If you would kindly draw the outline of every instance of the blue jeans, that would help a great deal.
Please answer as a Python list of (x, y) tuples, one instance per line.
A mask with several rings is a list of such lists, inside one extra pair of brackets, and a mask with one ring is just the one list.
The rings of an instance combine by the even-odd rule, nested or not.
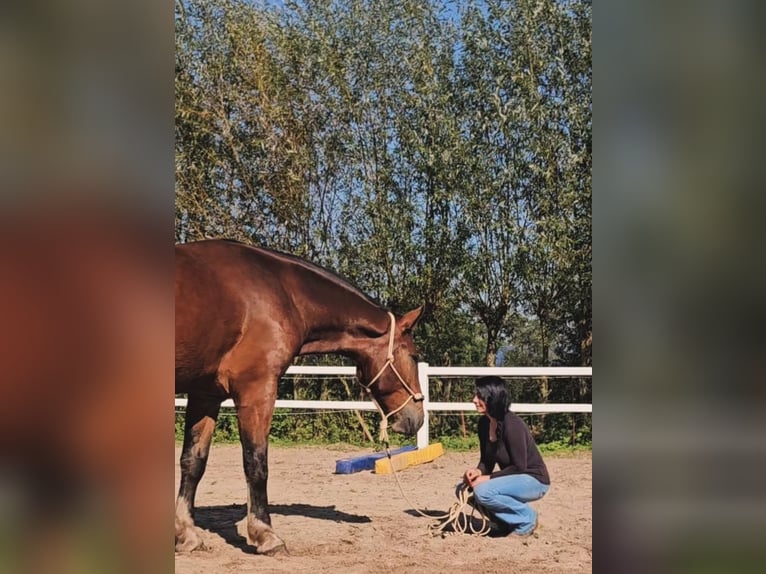
[(542, 498), (549, 491), (549, 487), (528, 474), (518, 474), (498, 477), (482, 482), (474, 488), (474, 499), (483, 509), (489, 511), (492, 517), (505, 524), (519, 534), (526, 534), (534, 528), (537, 517), (537, 512), (525, 503)]

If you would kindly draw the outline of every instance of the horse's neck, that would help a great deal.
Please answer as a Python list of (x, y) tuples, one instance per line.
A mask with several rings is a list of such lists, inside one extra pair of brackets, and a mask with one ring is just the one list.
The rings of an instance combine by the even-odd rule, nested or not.
[(356, 311), (352, 309), (339, 312), (326, 310), (316, 311), (312, 316), (304, 318), (307, 328), (306, 338), (299, 352), (300, 355), (336, 353), (355, 358), (365, 351), (365, 344), (373, 338), (388, 332), (389, 320), (388, 314), (384, 310), (375, 308), (366, 308), (361, 311)]

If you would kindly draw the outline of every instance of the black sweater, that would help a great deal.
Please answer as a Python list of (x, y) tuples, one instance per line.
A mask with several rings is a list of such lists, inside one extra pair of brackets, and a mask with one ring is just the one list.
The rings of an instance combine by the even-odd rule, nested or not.
[[(544, 484), (549, 485), (551, 481), (545, 464), (528, 427), (522, 419), (511, 412), (506, 412), (501, 436), (494, 442), (489, 440), (489, 429), (490, 421), (488, 417), (484, 416), (480, 419), (478, 431), (480, 442), (481, 458), (477, 468), (484, 474), (490, 474), (491, 478), (515, 474), (529, 474)], [(497, 472), (492, 472), (496, 464), (500, 467)]]

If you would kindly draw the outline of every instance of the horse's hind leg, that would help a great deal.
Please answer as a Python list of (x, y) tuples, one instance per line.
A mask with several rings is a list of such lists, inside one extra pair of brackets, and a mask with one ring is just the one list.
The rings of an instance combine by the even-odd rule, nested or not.
[(220, 407), (220, 398), (194, 394), (190, 394), (186, 411), (184, 440), (180, 463), (181, 477), (175, 512), (175, 548), (177, 552), (188, 552), (205, 546), (195, 526), (193, 519), (194, 501), (198, 484), (204, 473), (212, 437)]
[(246, 521), (249, 541), (256, 546), (258, 553), (272, 555), (286, 552), (286, 545), (273, 531), (268, 510), (267, 490), (268, 470), (268, 438), (274, 405), (276, 381), (270, 384), (254, 384), (249, 386), (247, 393), (234, 398), (237, 404), (240, 438), (242, 447), (244, 468), (248, 489), (248, 500)]

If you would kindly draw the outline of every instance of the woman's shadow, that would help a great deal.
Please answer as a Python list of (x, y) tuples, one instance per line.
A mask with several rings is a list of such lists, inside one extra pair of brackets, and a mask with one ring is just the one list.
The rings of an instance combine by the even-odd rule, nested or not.
[[(246, 505), (241, 504), (199, 507), (195, 509), (195, 523), (197, 527), (219, 535), (229, 544), (247, 553), (255, 554), (256, 550), (238, 530), (237, 523), (244, 519), (246, 515)], [(269, 513), (287, 516), (300, 516), (322, 520), (329, 520), (335, 522), (360, 523), (368, 523), (372, 520), (367, 516), (351, 514), (340, 511), (333, 506), (317, 506), (306, 504), (269, 505)]]

